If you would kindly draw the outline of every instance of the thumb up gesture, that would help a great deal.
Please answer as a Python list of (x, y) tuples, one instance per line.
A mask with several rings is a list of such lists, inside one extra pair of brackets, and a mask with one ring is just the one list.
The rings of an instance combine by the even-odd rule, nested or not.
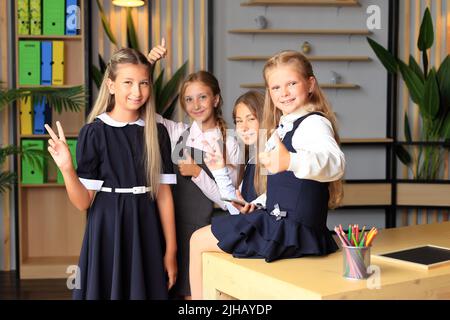
[(275, 144), (275, 148), (267, 152), (263, 152), (259, 154), (259, 161), (270, 173), (274, 174), (280, 172), (285, 171), (289, 168), (290, 158), (290, 154), (289, 152), (281, 141), (275, 132), (274, 138)]
[(161, 43), (161, 44), (156, 46), (153, 48), (152, 49), (148, 55), (147, 58), (152, 65), (153, 65), (159, 60), (165, 57), (167, 53), (165, 38), (162, 38)]

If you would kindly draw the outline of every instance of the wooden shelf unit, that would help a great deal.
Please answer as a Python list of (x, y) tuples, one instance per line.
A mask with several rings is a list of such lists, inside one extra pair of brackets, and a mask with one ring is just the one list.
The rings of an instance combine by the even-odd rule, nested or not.
[(241, 3), (241, 6), (319, 6), (342, 7), (353, 7), (360, 6), (360, 3), (358, 1), (350, 0), (334, 0), (336, 1), (330, 0), (283, 0), (279, 1), (269, 0), (251, 0), (247, 2)]
[(288, 35), (296, 34), (311, 35), (330, 35), (334, 36), (343, 35), (350, 36), (354, 35), (363, 36), (371, 35), (373, 32), (366, 30), (356, 30), (344, 29), (340, 30), (336, 29), (233, 29), (228, 31), (228, 33), (235, 34), (265, 34)]
[[(368, 62), (372, 60), (370, 57), (366, 56), (307, 56), (308, 60), (312, 62)], [(265, 61), (269, 60), (271, 56), (232, 56), (227, 58), (230, 61)]]
[[(21, 157), (18, 156), (18, 215), (17, 232), (19, 236), (19, 247), (18, 268), (21, 279), (36, 279), (67, 278), (66, 270), (71, 265), (76, 265), (80, 251), (86, 220), (86, 214), (77, 210), (70, 202), (63, 184), (56, 183), (57, 172), (56, 167), (49, 158), (47, 182), (43, 184), (28, 184), (22, 183)], [(88, 60), (88, 43), (85, 19), (89, 5), (85, 0), (79, 0), (80, 9), (80, 20), (81, 31), (79, 35), (19, 35), (17, 28), (17, 13), (14, 22), (16, 30), (15, 35), (16, 54), (14, 59), (16, 79), (15, 88), (29, 88), (44, 87), (39, 85), (19, 86), (19, 40), (58, 40), (64, 42), (64, 85), (45, 87), (64, 88), (82, 85), (88, 88), (89, 84), (88, 66), (86, 64)], [(52, 126), (56, 127), (56, 121), (60, 121), (63, 125), (67, 138), (77, 138), (79, 131), (85, 122), (85, 111), (75, 112), (64, 111), (58, 115), (53, 109), (52, 114)], [(49, 135), (39, 135), (21, 134), (20, 115), (17, 111), (16, 120), (17, 135), (18, 139), (17, 144), (20, 145), (23, 139), (40, 139), (47, 143)], [(15, 8), (18, 8), (18, 0), (15, 0)]]
[[(323, 83), (325, 84), (320, 84), (321, 89), (359, 89), (360, 87), (359, 85), (353, 84), (347, 84), (343, 83), (339, 84), (327, 84)], [(241, 84), (240, 87), (246, 89), (264, 89), (265, 85), (262, 83), (248, 83), (246, 84)]]

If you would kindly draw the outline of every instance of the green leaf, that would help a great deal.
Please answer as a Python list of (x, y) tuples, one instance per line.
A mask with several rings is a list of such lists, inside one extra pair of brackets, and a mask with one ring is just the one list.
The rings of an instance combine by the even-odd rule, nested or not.
[(372, 49), (373, 50), (380, 61), (384, 66), (388, 72), (392, 74), (396, 74), (398, 70), (398, 65), (396, 60), (394, 56), (387, 50), (375, 41), (369, 38), (367, 38), (367, 40)]
[(8, 171), (4, 171), (6, 172), (0, 172), (0, 194), (6, 192), (6, 191), (11, 189), (12, 185), (16, 182), (16, 176), (15, 174)]
[(450, 55), (448, 55), (441, 64), (438, 70), (437, 75), (437, 79), (439, 87), (440, 97), (440, 114), (443, 115), (450, 111)]
[(406, 64), (399, 60), (399, 69), (406, 84), (408, 88), (412, 101), (417, 104), (418, 104), (420, 108), (423, 102), (424, 89), (424, 85), (418, 76), (414, 72), (411, 68), (409, 68)]
[(139, 46), (138, 39), (137, 37), (131, 12), (131, 8), (127, 7), (127, 41), (129, 42), (129, 46), (134, 49), (140, 51)]
[(423, 67), (424, 73), (424, 77), (427, 78), (428, 76), (428, 67), (429, 65), (427, 52), (425, 52), (427, 51), (423, 52), (422, 57)]
[(420, 51), (424, 52), (428, 49), (432, 47), (434, 40), (434, 35), (433, 24), (431, 14), (429, 8), (426, 8), (422, 21), (418, 40), (418, 44), (417, 44)]
[(49, 104), (57, 112), (61, 114), (62, 110), (78, 112), (87, 104), (87, 96), (85, 93), (83, 86), (73, 86), (75, 87), (61, 88), (43, 87), (23, 88), (2, 90), (7, 104), (17, 100), (30, 98), (34, 101), (41, 101), (45, 98)]
[(97, 88), (98, 90), (100, 87), (103, 79), (103, 75), (101, 72), (96, 66), (92, 65), (91, 68), (92, 77)]
[(409, 66), (414, 72), (422, 81), (423, 82), (425, 81), (425, 77), (423, 72), (419, 65), (416, 61), (412, 55), (410, 55), (409, 60)]
[(181, 82), (184, 78), (187, 67), (187, 62), (185, 62), (175, 73), (167, 83), (162, 90), (160, 100), (160, 105), (162, 108), (163, 112), (167, 109), (174, 99), (175, 95), (176, 96)]
[(104, 12), (103, 7), (100, 2), (99, 0), (96, 0), (103, 27), (104, 30), (106, 34), (112, 43), (117, 46), (117, 42), (115, 37), (111, 30), (110, 24)]
[(450, 112), (448, 112), (445, 117), (445, 119), (442, 124), (440, 135), (442, 137), (447, 141), (448, 140), (450, 140)]
[(41, 172), (44, 168), (43, 167), (42, 159), (49, 159), (49, 154), (47, 151), (31, 149), (32, 148), (22, 148), (20, 152), (22, 156), (23, 159), (28, 162), (34, 167), (40, 170)]
[(405, 138), (407, 142), (411, 142), (412, 141), (412, 137), (410, 128), (409, 121), (407, 113), (405, 113), (404, 122), (404, 128)]
[(433, 120), (438, 113), (440, 104), (439, 94), (439, 90), (437, 81), (436, 76), (436, 72), (433, 67), (428, 77), (426, 80), (425, 85), (424, 95), (423, 110), (427, 113), (425, 114)]
[(99, 53), (98, 55), (98, 59), (100, 70), (102, 74), (102, 76), (105, 72), (107, 68), (107, 65), (103, 58)]
[(163, 117), (167, 119), (171, 119), (177, 105), (177, 101), (179, 96), (178, 93), (174, 98), (172, 102), (169, 106), (164, 112), (162, 115)]
[(400, 161), (405, 165), (408, 166), (412, 163), (412, 159), (408, 151), (401, 145), (396, 145), (394, 149), (395, 152)]

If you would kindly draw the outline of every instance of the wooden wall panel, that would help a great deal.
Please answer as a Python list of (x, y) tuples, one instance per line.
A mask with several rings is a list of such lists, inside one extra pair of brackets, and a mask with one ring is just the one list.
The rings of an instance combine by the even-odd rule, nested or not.
[[(11, 240), (11, 219), (10, 192), (7, 191), (0, 195), (3, 197), (2, 202), (2, 214), (3, 236), (1, 240), (0, 249), (3, 256), (4, 265), (0, 266), (0, 270), (9, 271), (11, 267)], [(3, 39), (0, 43), (0, 79), (1, 85), (8, 85), (8, 63), (9, 59), (8, 50), (8, 33), (10, 32), (8, 24), (9, 23), (8, 12), (8, 6), (7, 1), (0, 1), (0, 39)], [(10, 132), (9, 120), (10, 112), (9, 108), (5, 108), (1, 113), (2, 138), (1, 145), (9, 144), (9, 130)], [(10, 167), (10, 162), (8, 158), (3, 166), (2, 170), (8, 170)]]

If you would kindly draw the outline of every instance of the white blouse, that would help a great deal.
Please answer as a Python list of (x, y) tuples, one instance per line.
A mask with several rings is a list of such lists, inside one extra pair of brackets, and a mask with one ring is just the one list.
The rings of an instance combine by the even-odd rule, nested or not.
[[(206, 152), (203, 141), (207, 141), (211, 146), (219, 137), (221, 140), (222, 136), (220, 129), (217, 128), (203, 132), (195, 121), (191, 127), (186, 145), (189, 147), (198, 149)], [(200, 174), (196, 177), (191, 177), (191, 179), (202, 191), (208, 198), (224, 210), (227, 209), (226, 203), (220, 199), (221, 197), (218, 186), (215, 181), (208, 176), (204, 170), (201, 170)], [(170, 137), (172, 150), (174, 150), (177, 143), (180, 137), (190, 126), (182, 122), (177, 122), (163, 118), (161, 115), (157, 114), (157, 122), (162, 123), (166, 128)], [(226, 148), (231, 164), (237, 164), (239, 160), (239, 146), (235, 138), (227, 135)], [(227, 176), (230, 177), (233, 188), (236, 185), (237, 177), (236, 165), (233, 169), (230, 166)]]

